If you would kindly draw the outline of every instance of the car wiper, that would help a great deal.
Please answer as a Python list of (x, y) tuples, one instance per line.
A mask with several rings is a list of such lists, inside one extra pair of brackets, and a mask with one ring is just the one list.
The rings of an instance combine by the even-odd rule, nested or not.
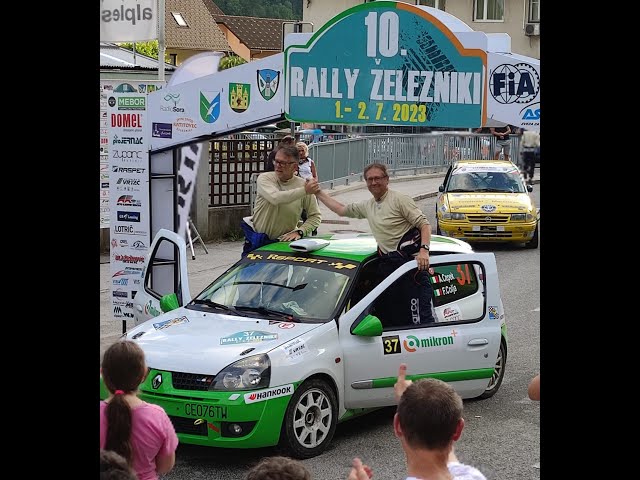
[(280, 311), (266, 308), (267, 307), (261, 306), (256, 307), (250, 306), (240, 306), (236, 305), (236, 310), (246, 311), (259, 313), (265, 315), (275, 316), (286, 319), (287, 321), (298, 322), (299, 320), (295, 317), (285, 312)]
[(457, 188), (458, 189), (453, 189), (447, 190), (446, 194), (447, 193), (458, 192), (470, 192), (474, 191), (472, 190)]
[(216, 302), (214, 302), (209, 299), (194, 299), (192, 303), (202, 305), (206, 305), (215, 308), (221, 309), (227, 311), (234, 310), (233, 308)]
[(204, 305), (226, 311), (233, 311), (236, 316), (246, 317), (247, 315), (237, 312), (235, 308), (206, 299), (194, 299), (191, 303), (200, 305)]

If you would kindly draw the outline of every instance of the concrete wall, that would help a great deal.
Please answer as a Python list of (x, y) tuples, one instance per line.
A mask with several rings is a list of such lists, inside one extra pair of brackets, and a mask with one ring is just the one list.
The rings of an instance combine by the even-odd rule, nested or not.
[(229, 29), (224, 24), (218, 23), (218, 26), (225, 36), (231, 48), (235, 54), (241, 57), (247, 61), (250, 61), (251, 53), (249, 48)]
[(244, 238), (240, 225), (242, 218), (251, 214), (249, 205), (245, 206), (237, 206), (209, 207), (208, 212), (208, 230), (206, 233), (199, 229), (199, 231), (205, 241), (212, 240), (236, 240)]
[(183, 62), (192, 56), (206, 52), (209, 50), (193, 50), (183, 49), (167, 48), (165, 53), (166, 57), (167, 63), (170, 63), (170, 54), (176, 54), (176, 65), (179, 66)]

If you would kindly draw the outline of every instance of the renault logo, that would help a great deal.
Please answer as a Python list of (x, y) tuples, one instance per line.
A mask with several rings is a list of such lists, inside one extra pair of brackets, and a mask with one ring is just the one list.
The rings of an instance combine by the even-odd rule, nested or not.
[(153, 379), (152, 382), (152, 386), (154, 389), (158, 389), (161, 386), (162, 382), (162, 376), (159, 372)]

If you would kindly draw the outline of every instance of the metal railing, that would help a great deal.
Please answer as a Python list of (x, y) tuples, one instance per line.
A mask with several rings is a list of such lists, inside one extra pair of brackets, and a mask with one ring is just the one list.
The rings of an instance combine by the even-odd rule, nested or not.
[[(391, 176), (414, 175), (421, 173), (433, 173), (444, 172), (454, 161), (466, 159), (493, 159), (499, 148), (495, 136), (488, 134), (477, 134), (466, 132), (434, 132), (426, 134), (376, 135), (352, 137), (340, 140), (310, 143), (309, 148), (309, 155), (315, 162), (319, 180), (322, 187), (330, 189), (356, 181), (363, 181), (363, 172), (366, 165), (373, 163), (385, 164)], [(520, 136), (510, 135), (510, 161), (520, 164)], [(256, 180), (259, 173), (252, 173), (250, 183), (250, 205), (252, 214), (257, 189)]]

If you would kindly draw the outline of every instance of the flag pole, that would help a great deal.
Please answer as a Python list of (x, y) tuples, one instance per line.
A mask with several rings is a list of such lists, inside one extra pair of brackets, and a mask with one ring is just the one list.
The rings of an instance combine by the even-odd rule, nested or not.
[(158, 80), (165, 82), (165, 49), (166, 51), (165, 42), (165, 0), (158, 0), (158, 38), (159, 46), (158, 59), (159, 63), (158, 68)]

